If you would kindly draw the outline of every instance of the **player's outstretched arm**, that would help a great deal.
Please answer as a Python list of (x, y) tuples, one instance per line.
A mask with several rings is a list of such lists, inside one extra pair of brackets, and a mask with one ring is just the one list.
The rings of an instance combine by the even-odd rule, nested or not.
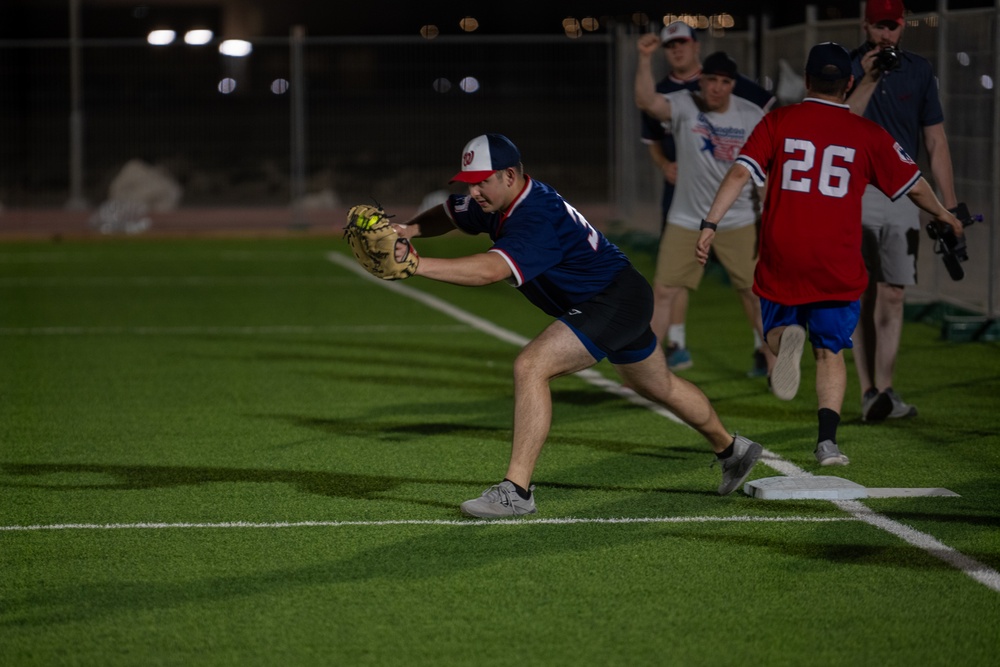
[(439, 236), (457, 229), (445, 209), (445, 204), (439, 204), (418, 214), (406, 222), (394, 224), (397, 232), (401, 238), (428, 237)]
[(491, 284), (511, 277), (512, 271), (509, 265), (497, 252), (486, 252), (457, 258), (438, 258), (422, 257), (416, 275), (448, 283), (467, 286), (481, 286)]

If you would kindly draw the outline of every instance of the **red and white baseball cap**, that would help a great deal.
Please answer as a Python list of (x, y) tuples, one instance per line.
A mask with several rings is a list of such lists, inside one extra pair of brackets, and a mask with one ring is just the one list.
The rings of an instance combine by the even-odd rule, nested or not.
[(661, 45), (666, 46), (671, 42), (676, 40), (691, 41), (697, 41), (694, 30), (687, 24), (681, 21), (674, 21), (663, 28), (660, 33)]
[(514, 144), (504, 136), (499, 134), (484, 134), (473, 139), (467, 143), (463, 151), (461, 169), (449, 182), (459, 182), (474, 184), (484, 181), (497, 171), (518, 166), (521, 161), (520, 153)]

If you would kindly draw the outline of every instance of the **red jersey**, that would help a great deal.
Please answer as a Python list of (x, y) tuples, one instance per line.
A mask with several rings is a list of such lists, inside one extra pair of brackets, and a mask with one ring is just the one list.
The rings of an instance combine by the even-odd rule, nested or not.
[(770, 111), (753, 130), (736, 161), (749, 170), (758, 186), (770, 177), (766, 190), (753, 290), (758, 296), (786, 306), (827, 301), (853, 301), (859, 298), (869, 282), (862, 255), (861, 200), (869, 182), (895, 201), (915, 185), (921, 175), (915, 163), (880, 125), (851, 113), (848, 106), (810, 98), (802, 102)]

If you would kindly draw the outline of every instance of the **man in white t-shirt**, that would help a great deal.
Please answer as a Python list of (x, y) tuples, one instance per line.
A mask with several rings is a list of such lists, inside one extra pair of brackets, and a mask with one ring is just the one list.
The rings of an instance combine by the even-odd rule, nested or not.
[[(652, 328), (660, 341), (664, 340), (671, 323), (672, 304), (687, 290), (696, 290), (705, 272), (695, 255), (704, 212), (710, 207), (720, 183), (764, 113), (760, 107), (731, 93), (738, 75), (736, 63), (724, 52), (713, 53), (703, 61), (698, 93), (686, 90), (661, 95), (656, 92), (650, 58), (660, 45), (656, 35), (648, 34), (640, 37), (638, 44), (639, 57), (635, 83), (635, 100), (638, 107), (670, 128), (676, 144), (678, 170), (676, 188), (660, 243), (654, 282), (655, 301)], [(752, 187), (749, 183), (720, 222), (712, 250), (728, 274), (752, 330), (762, 337), (759, 299), (752, 291), (756, 254), (756, 209), (752, 194)], [(768, 371), (772, 368), (775, 358), (765, 346)]]

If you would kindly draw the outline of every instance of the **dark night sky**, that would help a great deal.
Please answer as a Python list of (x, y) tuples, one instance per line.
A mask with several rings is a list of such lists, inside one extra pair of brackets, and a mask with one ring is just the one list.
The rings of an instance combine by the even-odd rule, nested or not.
[[(667, 12), (712, 14), (727, 11), (743, 22), (748, 14), (770, 13), (773, 26), (804, 21), (806, 1), (800, 0), (671, 0), (665, 2), (580, 0), (537, 1), (529, 5), (530, 10), (512, 10), (510, 3), (479, 3), (463, 5), (454, 1), (406, 3), (346, 2), (340, 0), (247, 0), (246, 4), (259, 10), (262, 22), (261, 36), (287, 36), (292, 25), (305, 25), (309, 35), (320, 36), (417, 34), (421, 25), (435, 23), (443, 35), (462, 34), (457, 22), (468, 13), (480, 21), (479, 34), (562, 34), (561, 20), (568, 16), (579, 18), (588, 16), (625, 22), (633, 12), (644, 12), (654, 18)], [(156, 21), (177, 22), (200, 20), (221, 29), (221, 10), (209, 0), (130, 2), (126, 0), (80, 0), (84, 37), (97, 38), (143, 37)], [(68, 0), (0, 0), (0, 38), (59, 38), (68, 36)], [(813, 0), (820, 19), (859, 17), (859, 3), (855, 0)], [(938, 0), (909, 0), (906, 4), (910, 10), (920, 12), (934, 11)], [(950, 0), (949, 7), (990, 6), (994, 0)]]

